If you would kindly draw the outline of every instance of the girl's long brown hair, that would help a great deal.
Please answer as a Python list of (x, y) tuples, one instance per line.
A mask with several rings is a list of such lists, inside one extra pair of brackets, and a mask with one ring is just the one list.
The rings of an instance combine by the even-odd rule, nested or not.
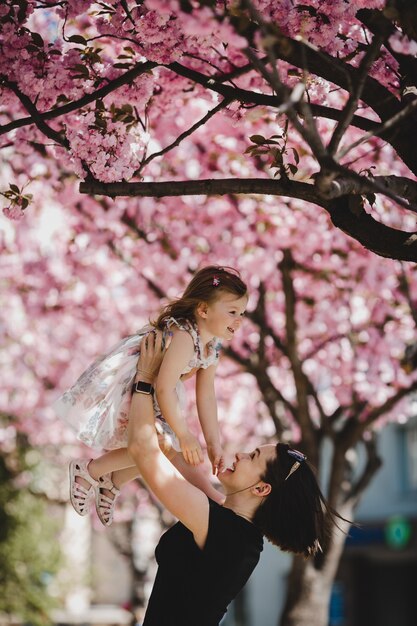
[(221, 294), (226, 292), (241, 297), (247, 295), (247, 286), (242, 280), (238, 271), (231, 267), (212, 265), (203, 268), (196, 273), (186, 288), (182, 296), (168, 303), (162, 310), (158, 318), (152, 323), (157, 328), (163, 330), (167, 320), (171, 317), (178, 319), (185, 319), (195, 322), (195, 311), (197, 307), (201, 302), (210, 303), (214, 302)]

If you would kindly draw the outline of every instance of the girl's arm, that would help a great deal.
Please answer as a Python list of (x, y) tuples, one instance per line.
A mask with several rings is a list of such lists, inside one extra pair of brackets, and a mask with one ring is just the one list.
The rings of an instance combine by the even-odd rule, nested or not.
[(198, 415), (207, 446), (208, 455), (212, 464), (213, 475), (222, 470), (224, 461), (220, 438), (214, 382), (217, 365), (215, 363), (206, 369), (198, 369), (196, 376), (196, 396)]
[(181, 411), (176, 386), (184, 370), (193, 356), (194, 352), (194, 341), (188, 332), (177, 329), (173, 333), (171, 342), (164, 356), (156, 382), (156, 396), (163, 416), (178, 437), (183, 455), (186, 462), (192, 465), (197, 465), (204, 460), (201, 447), (197, 439), (188, 429), (185, 418)]
[[(186, 481), (173, 466), (159, 449), (158, 440), (154, 422), (152, 396), (134, 392), (132, 399), (129, 423), (129, 439), (128, 450), (148, 486), (163, 505), (191, 531), (198, 546), (203, 549), (207, 537), (209, 516), (209, 505), (207, 497), (203, 492)], [(161, 335), (159, 332), (155, 341), (153, 333), (149, 339), (147, 347), (141, 350), (138, 369), (150, 372), (156, 371), (159, 364), (158, 357), (161, 353)], [(155, 376), (146, 376), (141, 373), (140, 380), (153, 383)]]

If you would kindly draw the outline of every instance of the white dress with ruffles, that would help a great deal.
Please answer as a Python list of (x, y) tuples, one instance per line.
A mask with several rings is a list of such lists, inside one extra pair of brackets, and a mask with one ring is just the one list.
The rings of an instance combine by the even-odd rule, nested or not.
[[(133, 382), (135, 377), (141, 342), (155, 327), (147, 325), (135, 334), (124, 338), (111, 349), (108, 353), (97, 358), (78, 379), (75, 384), (55, 402), (54, 407), (59, 417), (78, 432), (78, 438), (90, 447), (108, 450), (126, 447), (128, 433), (127, 429)], [(167, 330), (173, 325), (190, 333), (194, 344), (194, 355), (182, 373), (183, 376), (194, 369), (207, 368), (218, 361), (221, 342), (215, 336), (206, 348), (206, 357), (200, 338), (197, 325), (188, 320), (177, 320), (172, 317), (167, 320)], [(178, 439), (172, 429), (164, 419), (156, 399), (154, 398), (155, 421), (158, 432), (167, 436), (175, 450), (180, 451)], [(185, 410), (185, 391), (183, 383), (180, 379), (176, 387), (181, 409)]]

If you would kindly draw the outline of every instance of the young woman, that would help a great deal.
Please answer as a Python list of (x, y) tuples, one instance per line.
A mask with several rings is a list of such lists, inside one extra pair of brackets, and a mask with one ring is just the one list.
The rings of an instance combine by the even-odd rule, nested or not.
[[(226, 496), (223, 506), (210, 500), (203, 492), (186, 481), (177, 471), (160, 450), (154, 423), (152, 397), (145, 393), (134, 393), (131, 412), (135, 417), (129, 421), (129, 452), (150, 489), (161, 502), (179, 521), (162, 536), (156, 549), (158, 571), (147, 609), (143, 626), (218, 626), (229, 604), (247, 581), (258, 561), (263, 545), (263, 536), (282, 549), (307, 556), (315, 554), (334, 520), (333, 513), (327, 505), (305, 456), (284, 444), (260, 446), (250, 453), (237, 453), (232, 467), (218, 474)], [(141, 351), (136, 380), (149, 384), (154, 383), (163, 354), (161, 333), (154, 333), (148, 337)]]

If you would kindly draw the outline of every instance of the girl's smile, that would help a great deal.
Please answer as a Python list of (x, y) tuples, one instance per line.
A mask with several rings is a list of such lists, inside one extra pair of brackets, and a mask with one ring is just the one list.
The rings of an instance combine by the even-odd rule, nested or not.
[(225, 292), (220, 294), (213, 303), (201, 303), (197, 309), (197, 316), (200, 333), (202, 334), (203, 340), (208, 341), (214, 336), (218, 337), (225, 340), (231, 340), (238, 329), (240, 328), (248, 300), (247, 296), (237, 297), (233, 294)]

